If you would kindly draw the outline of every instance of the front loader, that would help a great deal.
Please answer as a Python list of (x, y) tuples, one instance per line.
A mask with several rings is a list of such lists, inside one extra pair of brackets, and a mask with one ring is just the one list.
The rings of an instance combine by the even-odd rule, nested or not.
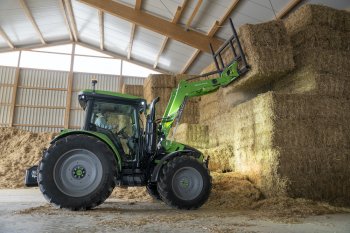
[[(186, 102), (189, 98), (208, 94), (228, 85), (236, 79), (248, 71), (248, 66), (236, 32), (230, 19), (233, 35), (216, 52), (212, 51), (217, 70), (188, 80), (181, 80), (177, 88), (173, 90), (162, 119), (155, 119), (155, 112), (159, 97), (147, 104), (145, 99), (125, 94), (98, 90), (94, 90), (97, 81), (93, 81), (93, 88), (81, 91), (78, 97), (80, 105), (85, 112), (85, 119), (81, 130), (63, 130), (51, 143), (49, 148), (44, 151), (42, 159), (39, 164), (27, 170), (26, 177), (26, 186), (32, 186), (39, 185), (41, 191), (47, 200), (58, 207), (74, 210), (82, 210), (94, 208), (104, 202), (109, 196), (115, 186), (146, 186), (150, 195), (173, 207), (181, 209), (196, 209), (203, 205), (208, 198), (211, 190), (211, 179), (208, 169), (208, 159), (204, 158), (203, 154), (195, 148), (170, 140), (169, 136), (171, 128), (179, 123)], [(222, 53), (233, 52), (233, 59), (226, 66), (222, 58)], [(216, 73), (220, 74), (218, 78), (196, 81), (194, 79), (211, 75)]]

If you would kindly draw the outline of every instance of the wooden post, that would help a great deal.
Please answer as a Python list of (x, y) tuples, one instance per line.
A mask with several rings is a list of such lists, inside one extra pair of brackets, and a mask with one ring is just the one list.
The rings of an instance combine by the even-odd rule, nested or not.
[(12, 95), (11, 100), (10, 117), (9, 127), (12, 127), (15, 117), (15, 110), (17, 98), (17, 93), (19, 81), (20, 75), (20, 68), (19, 68), (21, 57), (21, 51), (19, 51), (19, 54), (17, 66), (15, 73), (15, 81), (13, 87)]
[(66, 105), (64, 121), (64, 128), (68, 129), (69, 128), (70, 116), (71, 108), (71, 104), (73, 85), (73, 81), (74, 75), (73, 70), (74, 62), (75, 48), (76, 44), (74, 43), (73, 42), (72, 47), (71, 62), (70, 67), (70, 71), (68, 75), (68, 78), (67, 83), (68, 83), (66, 99)]

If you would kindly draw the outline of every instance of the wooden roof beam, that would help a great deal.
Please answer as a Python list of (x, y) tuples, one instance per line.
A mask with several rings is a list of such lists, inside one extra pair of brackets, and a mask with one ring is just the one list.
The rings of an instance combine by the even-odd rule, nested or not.
[(292, 10), (299, 4), (304, 0), (292, 0), (290, 1), (289, 1), (287, 5), (280, 11), (277, 13), (276, 18), (277, 19), (281, 19), (283, 18)]
[[(130, 35), (128, 50), (127, 59), (130, 60), (131, 56), (132, 49), (134, 38), (136, 27), (136, 26), (133, 22), (132, 27)], [(135, 7), (134, 9), (137, 11), (140, 11), (141, 9), (142, 4), (142, 0), (136, 0)]]
[(100, 41), (100, 49), (103, 50), (104, 50), (104, 15), (103, 11), (99, 10), (98, 12), (99, 18), (99, 25)]
[(4, 53), (14, 51), (21, 51), (33, 49), (46, 48), (46, 47), (57, 46), (62, 45), (69, 44), (72, 42), (68, 40), (64, 41), (52, 42), (51, 43), (41, 44), (32, 45), (20, 47), (16, 47), (9, 49), (10, 48), (2, 49), (1, 48), (0, 53)]
[(73, 11), (72, 7), (71, 2), (70, 0), (64, 0), (65, 10), (66, 8), (66, 13), (68, 17), (70, 23), (70, 27), (73, 35), (74, 41), (78, 42), (78, 35), (77, 28)]
[(24, 0), (19, 0), (20, 4), (26, 15), (32, 24), (37, 33), (42, 44), (46, 44), (46, 43), (42, 34), (32, 14), (30, 10)]
[(15, 48), (13, 44), (8, 36), (3, 30), (0, 26), (0, 34), (6, 42), (10, 48), (14, 49)]
[(189, 29), (192, 22), (194, 18), (197, 14), (199, 10), (201, 5), (202, 5), (202, 0), (198, 0), (197, 4), (196, 4), (195, 8), (192, 13), (190, 17), (186, 23), (186, 30), (188, 30)]
[(65, 9), (63, 1), (65, 0), (59, 0), (59, 5), (63, 15), (64, 20), (67, 30), (69, 34), (70, 40), (73, 41), (74, 37), (73, 39), (73, 34), (71, 29), (69, 23), (68, 17)]
[(170, 38), (181, 42), (205, 52), (210, 52), (209, 43), (213, 43), (212, 44), (215, 50), (224, 42), (217, 38), (211, 38), (204, 34), (192, 30), (186, 31), (180, 25), (174, 24), (166, 20), (145, 12), (137, 10), (117, 2), (108, 0), (77, 0), (79, 1), (101, 10), (115, 16), (136, 24), (138, 26), (144, 27), (155, 32), (166, 36)]
[[(179, 20), (182, 14), (182, 13), (186, 6), (188, 2), (188, 0), (184, 0), (182, 4), (182, 6), (178, 6), (178, 7), (172, 20), (173, 21), (171, 22), (176, 24)], [(153, 68), (156, 68), (158, 64), (159, 60), (160, 57), (164, 50), (167, 43), (169, 39), (169, 37), (165, 37), (165, 38), (157, 55), (155, 62), (153, 66)]]
[[(240, 0), (233, 0), (231, 4), (223, 16), (219, 21), (215, 21), (212, 26), (208, 33), (208, 37), (213, 37), (216, 33), (229, 17), (236, 8)], [(184, 74), (196, 59), (200, 53), (199, 49), (198, 51), (197, 49), (191, 56), (184, 66), (181, 71), (181, 74)]]

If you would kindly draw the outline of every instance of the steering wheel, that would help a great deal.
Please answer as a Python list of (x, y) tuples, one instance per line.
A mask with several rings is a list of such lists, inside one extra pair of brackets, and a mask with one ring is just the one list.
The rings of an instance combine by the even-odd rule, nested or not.
[(127, 126), (124, 127), (117, 132), (116, 134), (119, 136), (120, 136), (125, 139), (129, 137), (128, 136), (125, 131), (126, 127)]

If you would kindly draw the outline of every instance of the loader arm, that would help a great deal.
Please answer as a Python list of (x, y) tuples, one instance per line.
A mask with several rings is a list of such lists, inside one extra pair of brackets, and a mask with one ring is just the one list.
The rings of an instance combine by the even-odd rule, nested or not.
[(165, 137), (167, 137), (174, 122), (177, 118), (181, 116), (182, 111), (188, 98), (200, 96), (208, 94), (214, 92), (220, 88), (228, 85), (240, 76), (238, 69), (238, 64), (236, 60), (221, 73), (219, 78), (215, 78), (211, 79), (192, 82), (185, 80), (180, 81), (178, 87), (172, 91), (171, 96), (161, 122), (161, 130)]

